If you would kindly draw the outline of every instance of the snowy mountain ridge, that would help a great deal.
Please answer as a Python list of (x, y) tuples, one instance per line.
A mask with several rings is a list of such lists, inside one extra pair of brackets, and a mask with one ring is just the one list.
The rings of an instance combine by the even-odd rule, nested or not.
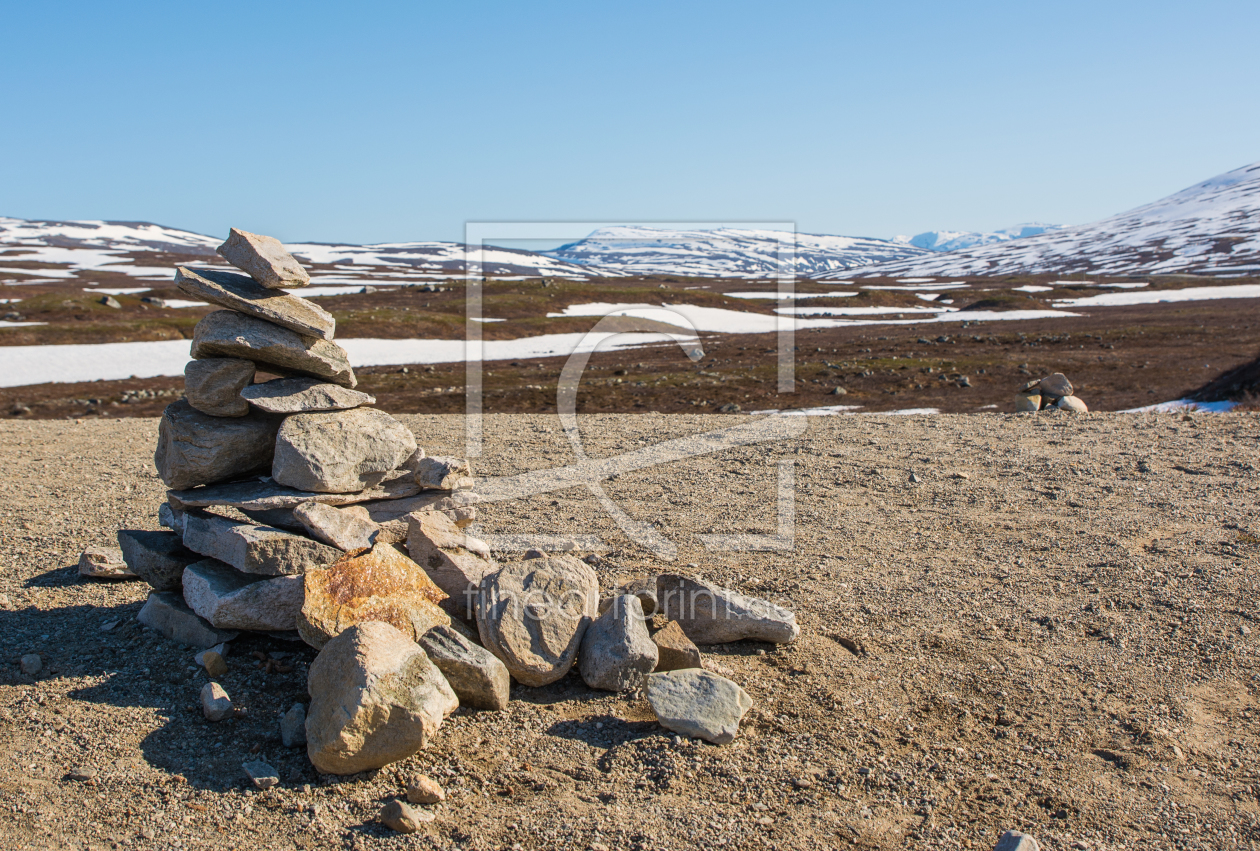
[(1050, 225), (1038, 223), (1028, 223), (990, 232), (949, 231), (945, 230), (921, 233), (912, 237), (900, 235), (893, 238), (894, 242), (911, 245), (931, 251), (943, 252), (1034, 236), (1048, 231), (1062, 229), (1063, 225)]

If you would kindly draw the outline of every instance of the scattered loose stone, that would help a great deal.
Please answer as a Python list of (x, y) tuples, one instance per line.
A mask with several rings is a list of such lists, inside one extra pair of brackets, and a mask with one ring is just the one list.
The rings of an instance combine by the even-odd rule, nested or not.
[(200, 699), (204, 717), (210, 722), (218, 722), (232, 715), (233, 711), (233, 705), (231, 699), (221, 685), (216, 682), (210, 682), (203, 686), (200, 693)]
[(190, 360), (185, 367), (185, 398), (192, 407), (204, 414), (223, 417), (240, 417), (249, 414), (249, 404), (242, 396), (242, 391), (253, 383), (256, 370), (254, 362), (235, 358), (210, 358), (199, 360)]
[(306, 716), (305, 705), (296, 702), (281, 718), (280, 725), (281, 740), (284, 747), (290, 748), (299, 746), (306, 743), (306, 732), (305, 728)]
[(19, 661), (20, 668), (23, 673), (29, 676), (35, 676), (39, 674), (43, 668), (43, 662), (41, 656), (36, 653), (30, 653), (22, 656)]
[(1055, 404), (1057, 408), (1075, 413), (1084, 413), (1088, 412), (1088, 408), (1085, 402), (1075, 395), (1060, 397)]
[(406, 794), (409, 803), (424, 805), (432, 805), (442, 802), (446, 796), (442, 787), (435, 781), (426, 775), (414, 775), (407, 783)]
[(699, 669), (686, 669), (654, 674), (647, 676), (647, 699), (662, 726), (683, 736), (701, 738), (716, 744), (727, 744), (735, 738), (740, 720), (752, 706), (751, 697), (737, 684), (716, 674)]
[(372, 546), (380, 530), (379, 526), (368, 519), (366, 510), (356, 511), (351, 508), (342, 509), (313, 501), (299, 504), (293, 509), (292, 516), (314, 538), (346, 552), (361, 550)]
[(130, 579), (138, 577), (126, 564), (121, 549), (110, 547), (89, 547), (81, 554), (78, 564), (79, 574), (86, 577), (100, 579)]
[(780, 643), (792, 642), (800, 633), (793, 613), (768, 601), (748, 596), (701, 581), (674, 574), (658, 576), (657, 591), (659, 611), (669, 618), (678, 622), (685, 635), (697, 644), (718, 644), (749, 639)]
[(224, 676), (229, 670), (226, 662), (220, 651), (213, 649), (209, 649), (197, 655), (196, 660), (204, 669), (209, 676), (215, 678)]
[(443, 676), (410, 636), (379, 620), (355, 624), (328, 641), (311, 666), (307, 685), (312, 698), (306, 723), (308, 756), (318, 772), (343, 775), (380, 767), (408, 757), (422, 749), (447, 716), (458, 707), (458, 701)]
[(122, 305), (112, 296), (106, 295), (98, 299), (98, 303), (114, 309), (121, 309)]
[(176, 591), (180, 589), (184, 567), (200, 559), (198, 555), (184, 546), (180, 534), (168, 531), (124, 530), (116, 533), (122, 557), (130, 571), (158, 591)]
[(419, 644), (445, 677), (462, 705), (497, 711), (507, 708), (510, 691), (510, 675), (505, 665), (491, 653), (450, 627), (439, 625), (429, 630), (418, 639)]
[(445, 514), (427, 511), (413, 514), (408, 517), (407, 550), (413, 560), (422, 567), (435, 584), (447, 594), (458, 615), (467, 618), (473, 618), (479, 586), (483, 578), (499, 569), (497, 564), (489, 559), (489, 548), (484, 542), (467, 535)]
[(292, 534), (276, 528), (252, 524), (202, 512), (190, 512), (185, 516), (183, 542), (188, 549), (225, 563), (243, 572), (268, 576), (294, 575), (331, 564), (343, 555), (340, 551), (302, 536)]
[(283, 576), (268, 578), (243, 573), (222, 562), (212, 559), (206, 559), (187, 566), (183, 576), (183, 595), (186, 603), (199, 615), (218, 628), (266, 631), (295, 630), (304, 599), (303, 580), (301, 576)]
[(658, 650), (658, 662), (655, 670), (659, 672), (702, 667), (702, 658), (698, 647), (686, 636), (678, 623), (671, 620), (662, 628), (653, 633), (651, 637)]
[(89, 782), (97, 778), (99, 773), (96, 768), (88, 766), (81, 766), (73, 769), (67, 773), (66, 779), (79, 782)]
[[(624, 594), (632, 594), (638, 598), (646, 616), (650, 617), (657, 613), (657, 602), (656, 591), (657, 577), (653, 576), (630, 580), (621, 584), (613, 596), (601, 599), (598, 613), (602, 615), (618, 596)], [(589, 558), (584, 560), (590, 562)]]
[(310, 284), (310, 275), (276, 238), (231, 228), (228, 239), (216, 249), (217, 253), (234, 266), (244, 271), (260, 285), (269, 289), (304, 287)]
[(584, 634), (596, 611), (598, 599), (598, 581), (590, 567), (573, 557), (556, 556), (508, 564), (483, 579), (480, 587), (476, 615), (482, 644), (504, 662), (512, 676), (526, 686), (543, 686), (561, 678), (573, 667)]
[(375, 409), (361, 408), (355, 410), (326, 413), (295, 414), (286, 418), (277, 433), (271, 477), (279, 484), (310, 491), (340, 493), (361, 491), (378, 484), (417, 450), (415, 439), (409, 430), (391, 416)]
[(243, 768), (255, 786), (260, 789), (268, 789), (279, 784), (278, 771), (263, 760), (254, 760), (241, 763)]
[(245, 476), (252, 472), (268, 470), (274, 453), (276, 434), (280, 424), (278, 418), (256, 413), (234, 418), (213, 417), (196, 410), (184, 399), (166, 407), (159, 425), (158, 446), (154, 456), (157, 471), (167, 486), (176, 489), (183, 489)]
[(469, 462), (465, 459), (433, 456), (419, 459), (416, 465), (416, 481), (423, 489), (454, 490), (471, 488), (475, 484)]
[(386, 622), (414, 641), (436, 625), (451, 625), (450, 616), (438, 605), (447, 598), (418, 565), (388, 544), (378, 543), (368, 552), (346, 555), (326, 569), (308, 570), (304, 578), (305, 599), (298, 620), (298, 631), (305, 642), (318, 649), (351, 626), (368, 621)]
[(993, 851), (1040, 851), (1039, 845), (1033, 836), (1012, 830), (1007, 830), (1000, 838)]
[(435, 821), (435, 814), (425, 810), (418, 810), (404, 802), (393, 800), (386, 804), (382, 809), (379, 817), (381, 822), (396, 832), (406, 834), (414, 833), (420, 829), (421, 824)]
[(265, 413), (287, 414), (344, 410), (375, 404), (375, 397), (368, 394), (311, 378), (278, 378), (246, 387), (241, 394), (244, 399)]
[(322, 339), (307, 337), (265, 321), (229, 309), (208, 314), (195, 325), (191, 354), (192, 358), (226, 357), (247, 359), (266, 366), (266, 371), (311, 376), (352, 389), (357, 382), (345, 351), (338, 344)]
[[(386, 501), (405, 514), (417, 509), (408, 507), (407, 498), (419, 494), (419, 488), (409, 471), (393, 471), (380, 484), (357, 493), (319, 493), (291, 488), (268, 481), (254, 481), (212, 485), (196, 489), (168, 491), (167, 498), (172, 507), (182, 511), (198, 507), (229, 506), (243, 510), (261, 511), (282, 508), (292, 508), (304, 502), (314, 501), (330, 505), (345, 505), (376, 501)], [(448, 498), (441, 496), (424, 496), (417, 499), (436, 501)], [(373, 521), (380, 523), (375, 511), (369, 509)]]
[(638, 688), (642, 683), (643, 677), (656, 667), (658, 660), (658, 649), (649, 636), (641, 603), (636, 596), (626, 594), (615, 598), (611, 606), (588, 627), (582, 640), (579, 659), (579, 669), (584, 682), (591, 688), (618, 692)]
[(169, 639), (188, 646), (207, 648), (232, 640), (240, 634), (236, 631), (217, 629), (190, 609), (179, 594), (171, 592), (155, 592), (151, 593), (136, 618), (139, 622), (154, 629)]
[(268, 322), (301, 335), (331, 341), (334, 335), (335, 321), (332, 315), (309, 300), (267, 289), (249, 277), (230, 272), (206, 269), (195, 270), (185, 267), (176, 267), (175, 284), (180, 290), (194, 297)]

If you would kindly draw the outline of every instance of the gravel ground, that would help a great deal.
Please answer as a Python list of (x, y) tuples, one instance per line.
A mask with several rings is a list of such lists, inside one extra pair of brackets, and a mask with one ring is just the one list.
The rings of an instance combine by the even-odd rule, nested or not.
[[(507, 713), (457, 712), (428, 749), (403, 763), (353, 778), (323, 778), (278, 740), (278, 715), (304, 695), (311, 650), (274, 638), (238, 640), (221, 682), (246, 715), (208, 724), (195, 705), (206, 676), (183, 650), (135, 623), (145, 587), (80, 579), (73, 565), (84, 546), (112, 543), (118, 527), (154, 528), (163, 489), (151, 465), (156, 420), (3, 422), (0, 429), (7, 480), (0, 522), (0, 812), (9, 848), (635, 848), (989, 848), (1006, 827), (1030, 831), (1048, 848), (1256, 848), (1260, 843), (1260, 607), (1255, 589), (1260, 558), (1260, 422), (1255, 415), (1003, 415), (812, 418), (804, 435), (622, 474), (603, 484), (615, 502), (677, 545), (676, 567), (792, 607), (803, 631), (792, 646), (741, 643), (708, 649), (707, 665), (743, 685), (756, 701), (735, 742), (723, 748), (677, 739), (657, 726), (643, 698), (590, 692), (574, 674), (544, 689), (516, 689)], [(625, 538), (584, 486), (483, 507), (483, 534), (602, 536), (608, 547), (598, 568), (604, 585), (669, 566)], [(478, 473), (495, 477), (570, 463), (574, 455), (553, 416), (489, 416)], [(596, 415), (583, 418), (586, 450), (597, 457), (748, 420), (740, 417)], [(709, 552), (699, 534), (774, 534), (776, 461), (795, 461), (795, 538), (790, 552)], [(436, 777), (449, 793), (419, 834), (395, 836), (374, 818), (414, 770)], [(423, 447), (436, 453), (462, 453), (461, 417), (406, 416)], [(250, 788), (240, 763), (262, 757), (280, 770), (281, 786), (261, 793)], [(38, 652), (45, 670), (33, 677), (21, 673), (19, 658)]]

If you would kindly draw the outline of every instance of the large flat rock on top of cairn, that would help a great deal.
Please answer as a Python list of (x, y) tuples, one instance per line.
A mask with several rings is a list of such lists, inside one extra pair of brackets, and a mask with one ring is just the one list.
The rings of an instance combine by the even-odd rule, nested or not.
[(356, 492), (377, 484), (414, 454), (417, 448), (414, 436), (406, 427), (389, 415), (376, 409), (360, 408), (354, 410), (323, 413), (296, 414), (286, 418), (277, 433), (271, 476), (277, 483), (304, 490), (335, 493)]
[(260, 410), (268, 413), (285, 414), (346, 410), (374, 404), (376, 400), (371, 395), (314, 379), (298, 377), (294, 378), (282, 378), (251, 385), (243, 389), (241, 396)]
[[(271, 481), (259, 480), (219, 484), (193, 489), (167, 491), (168, 502), (174, 509), (183, 511), (219, 505), (254, 511), (291, 508), (305, 502), (314, 501), (330, 505), (345, 505), (376, 501), (386, 501), (378, 504), (411, 505), (409, 498), (420, 492), (410, 471), (391, 472), (380, 484), (356, 493), (320, 493), (290, 488)], [(424, 497), (436, 501), (441, 497)]]
[(246, 359), (266, 366), (267, 371), (288, 375), (296, 374), (314, 377), (349, 388), (356, 386), (357, 382), (345, 351), (338, 344), (320, 338), (305, 336), (266, 321), (231, 310), (209, 313), (195, 325), (191, 354), (193, 358), (225, 357)]
[(175, 283), (180, 290), (195, 297), (274, 324), (308, 337), (332, 340), (335, 332), (335, 321), (332, 315), (310, 301), (264, 287), (249, 277), (231, 272), (203, 269), (194, 270), (186, 267), (177, 267)]
[(546, 685), (563, 677), (573, 667), (583, 637), (595, 613), (598, 602), (598, 581), (590, 567), (577, 559), (564, 555), (505, 564), (498, 572), (485, 577), (481, 583), (477, 607), (477, 623), (482, 644), (504, 662), (510, 673), (522, 684), (535, 687)]
[(242, 391), (253, 382), (256, 369), (252, 361), (233, 358), (213, 358), (201, 360), (191, 360), (185, 366), (185, 397), (191, 406), (207, 415), (226, 417), (240, 417), (249, 414), (249, 405), (241, 395)]
[(800, 635), (794, 613), (768, 601), (748, 596), (708, 583), (674, 574), (663, 574), (657, 578), (658, 611), (679, 624), (685, 635), (697, 644), (719, 644), (749, 639), (778, 643), (788, 643)]
[(231, 228), (228, 239), (216, 249), (217, 253), (234, 266), (244, 271), (260, 285), (269, 289), (307, 286), (310, 282), (309, 274), (278, 240), (272, 237)]
[(684, 736), (700, 738), (715, 744), (727, 744), (735, 738), (740, 720), (752, 706), (752, 700), (745, 690), (732, 681), (710, 672), (694, 668), (647, 675), (647, 699), (662, 726)]
[(190, 550), (220, 561), (246, 573), (268, 576), (295, 575), (332, 564), (343, 555), (341, 551), (310, 539), (271, 527), (247, 523), (202, 512), (188, 512), (184, 518), (183, 544)]
[(458, 707), (458, 700), (445, 679), (412, 637), (383, 622), (371, 621), (351, 626), (326, 644), (309, 669), (308, 690), (312, 697), (306, 720), (307, 751), (312, 764), (321, 773), (345, 775), (380, 767), (407, 758), (423, 748), (447, 716)]
[(217, 628), (268, 631), (288, 631), (296, 629), (297, 617), (303, 604), (303, 581), (301, 576), (283, 576), (271, 578), (245, 574), (215, 559), (206, 559), (187, 566), (183, 576), (183, 596), (186, 603), (194, 612)]
[(346, 555), (326, 569), (306, 571), (305, 580), (305, 600), (298, 621), (298, 631), (304, 641), (316, 648), (322, 647), (333, 637), (356, 624), (372, 621), (385, 621), (414, 641), (434, 626), (451, 624), (450, 616), (439, 606), (447, 597), (427, 576), (419, 566), (388, 544), (379, 543), (367, 552)]
[(167, 406), (159, 425), (158, 445), (154, 457), (155, 466), (164, 483), (170, 488), (182, 489), (244, 477), (251, 473), (269, 468), (273, 459), (276, 435), (280, 424), (279, 418), (259, 413), (230, 418), (210, 416), (196, 410), (184, 399)]

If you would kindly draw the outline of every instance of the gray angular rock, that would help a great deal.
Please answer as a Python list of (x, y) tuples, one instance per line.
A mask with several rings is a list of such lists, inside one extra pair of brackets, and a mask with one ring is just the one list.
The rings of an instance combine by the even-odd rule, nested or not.
[(702, 668), (702, 659), (699, 649), (684, 633), (676, 621), (669, 621), (664, 627), (652, 633), (652, 640), (658, 650), (658, 660), (655, 671), (660, 672), (691, 668)]
[(287, 375), (303, 375), (318, 378), (352, 389), (357, 382), (345, 351), (335, 343), (317, 338), (304, 336), (266, 321), (231, 310), (223, 310), (208, 314), (195, 325), (191, 356), (197, 359), (216, 357), (243, 358), (265, 367), (266, 371)]
[(271, 527), (256, 525), (201, 512), (191, 512), (185, 515), (183, 542), (188, 549), (225, 563), (243, 572), (268, 576), (296, 575), (332, 564), (343, 555), (340, 551), (315, 541)]
[(209, 416), (195, 409), (184, 399), (167, 406), (159, 425), (158, 445), (154, 458), (156, 469), (166, 485), (174, 489), (184, 489), (246, 476), (269, 468), (274, 454), (276, 433), (281, 424), (279, 418), (254, 412), (242, 417), (229, 418)]
[(216, 682), (209, 682), (204, 685), (200, 692), (200, 700), (204, 717), (209, 721), (216, 722), (226, 719), (233, 714), (233, 704), (227, 692)]
[(361, 550), (373, 546), (379, 532), (379, 526), (368, 519), (366, 510), (354, 511), (357, 506), (339, 508), (312, 501), (300, 504), (292, 510), (293, 517), (313, 537), (322, 542), (346, 552)]
[(249, 413), (249, 405), (241, 395), (242, 391), (253, 383), (256, 370), (254, 362), (235, 358), (210, 358), (201, 360), (190, 360), (185, 367), (185, 398), (192, 407), (204, 414), (222, 417), (242, 417)]
[(306, 716), (305, 705), (296, 702), (281, 718), (280, 725), (281, 740), (284, 747), (296, 747), (306, 743), (306, 735), (305, 726)]
[(301, 576), (283, 576), (269, 578), (243, 573), (215, 559), (206, 559), (187, 566), (183, 575), (183, 598), (194, 612), (217, 628), (265, 631), (295, 630), (304, 599), (303, 580)]
[(210, 648), (233, 639), (239, 635), (238, 631), (217, 629), (194, 613), (177, 593), (156, 591), (151, 593), (136, 618), (139, 622), (154, 629), (169, 639), (187, 646), (203, 648)]
[(386, 623), (371, 621), (354, 625), (329, 641), (309, 668), (308, 687), (311, 698), (306, 724), (308, 757), (321, 773), (344, 775), (379, 767), (408, 757), (422, 749), (448, 715), (459, 706), (455, 695), (438, 669), (411, 638)]
[(116, 533), (123, 559), (130, 570), (157, 591), (177, 591), (181, 586), (182, 574), (185, 567), (199, 559), (198, 555), (185, 547), (178, 533), (167, 531), (125, 530)]
[(194, 297), (273, 324), (301, 335), (331, 341), (335, 332), (335, 321), (332, 315), (308, 300), (264, 287), (249, 277), (226, 271), (177, 267), (175, 283), (180, 290)]
[(341, 493), (361, 491), (379, 483), (416, 451), (416, 441), (410, 430), (384, 412), (369, 408), (323, 413), (296, 414), (286, 418), (277, 433), (271, 478), (277, 483), (299, 489), (320, 492)]
[(664, 574), (657, 578), (658, 611), (678, 623), (688, 638), (700, 645), (725, 643), (748, 639), (779, 643), (791, 642), (800, 634), (793, 613), (768, 601), (748, 596), (708, 583), (674, 574)]
[(243, 761), (242, 767), (257, 789), (268, 789), (279, 784), (278, 773), (274, 767), (262, 760)]
[(667, 729), (688, 737), (701, 738), (715, 744), (727, 744), (735, 738), (740, 720), (752, 706), (751, 697), (737, 684), (714, 673), (700, 669), (686, 669), (647, 675), (647, 699), (660, 724)]
[(658, 649), (649, 636), (641, 603), (636, 596), (626, 594), (615, 598), (612, 604), (587, 629), (582, 641), (579, 657), (579, 669), (584, 682), (590, 688), (619, 692), (637, 688), (642, 684), (644, 676), (656, 667), (658, 660)]
[(286, 414), (347, 410), (376, 403), (375, 397), (368, 394), (311, 378), (296, 377), (276, 379), (246, 387), (241, 394), (250, 404), (267, 413)]
[[(469, 490), (454, 493), (429, 492), (405, 498), (364, 502), (363, 506), (368, 510), (370, 519), (381, 527), (383, 540), (396, 543), (406, 540), (412, 513), (430, 511), (443, 513), (461, 529), (469, 525), (477, 518), (476, 504), (481, 498)], [(415, 484), (413, 476), (410, 481)]]
[(1061, 373), (1055, 373), (1047, 377), (1041, 379), (1036, 386), (1039, 388), (1041, 395), (1057, 398), (1071, 396), (1074, 392), (1073, 386), (1066, 376)]
[(583, 636), (595, 613), (598, 601), (598, 581), (590, 567), (572, 557), (557, 556), (507, 564), (483, 579), (479, 591), (476, 615), (482, 645), (504, 662), (512, 676), (525, 685), (537, 687), (551, 683), (565, 676), (575, 662)]
[(465, 459), (435, 456), (418, 459), (415, 465), (416, 482), (425, 490), (458, 490), (471, 488), (475, 483), (472, 476), (470, 463)]
[(649, 617), (656, 614), (657, 608), (656, 588), (657, 576), (650, 576), (630, 580), (622, 583), (613, 595), (600, 600), (599, 614), (603, 614), (617, 597), (623, 594), (632, 594), (638, 598), (643, 609), (644, 614)]
[(496, 711), (505, 709), (509, 702), (510, 676), (506, 666), (498, 658), (451, 627), (439, 625), (429, 630), (418, 639), (418, 643), (442, 673), (459, 699), (461, 705)]
[(98, 579), (133, 579), (139, 577), (127, 565), (123, 556), (121, 549), (109, 547), (89, 547), (82, 552), (78, 564), (78, 571), (81, 576)]
[[(219, 484), (193, 489), (167, 491), (168, 504), (179, 511), (214, 506), (229, 506), (245, 511), (262, 511), (294, 507), (304, 502), (313, 501), (336, 506), (377, 501), (386, 501), (406, 514), (410, 512), (408, 499), (420, 492), (410, 471), (393, 471), (377, 486), (355, 493), (320, 493), (289, 488), (271, 481), (250, 481)], [(377, 523), (378, 510), (370, 510), (371, 518)], [(447, 498), (431, 496), (422, 499), (439, 500)], [(389, 512), (380, 510), (382, 517)]]
[(184, 511), (172, 507), (167, 501), (159, 505), (158, 514), (158, 520), (159, 524), (175, 532), (182, 537), (183, 529)]
[(251, 233), (231, 227), (228, 239), (216, 249), (217, 253), (234, 266), (244, 271), (260, 285), (269, 289), (305, 287), (310, 284), (310, 276), (297, 260), (273, 237)]
[(379, 815), (379, 820), (388, 827), (398, 833), (407, 834), (415, 833), (420, 828), (421, 824), (431, 822), (436, 818), (434, 814), (425, 810), (419, 810), (402, 801), (392, 800), (383, 807)]
[(448, 516), (442, 513), (427, 511), (408, 515), (407, 549), (410, 556), (449, 597), (461, 617), (473, 618), (479, 588), (483, 578), (499, 569), (497, 564), (489, 559), (489, 548), (484, 542), (466, 535)]
[(1040, 851), (1038, 842), (1033, 836), (1014, 830), (1008, 830), (1000, 837), (993, 851)]

